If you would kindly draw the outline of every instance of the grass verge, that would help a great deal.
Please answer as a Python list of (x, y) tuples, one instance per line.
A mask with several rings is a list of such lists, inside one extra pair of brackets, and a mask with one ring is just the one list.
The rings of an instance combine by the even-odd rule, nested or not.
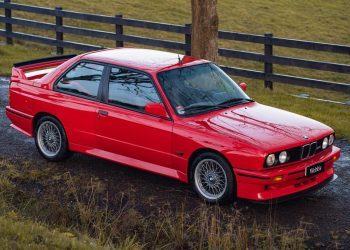
[(60, 232), (59, 230), (49, 229), (46, 225), (23, 218), (14, 212), (10, 212), (0, 216), (0, 244), (2, 249), (79, 249), (83, 250), (102, 249), (111, 249), (108, 246), (104, 247), (99, 246), (94, 240), (86, 236), (72, 234), (71, 232)]
[(111, 249), (187, 249), (191, 248), (200, 249), (245, 249), (249, 248), (270, 249), (304, 249), (307, 235), (303, 226), (292, 229), (278, 226), (271, 221), (265, 224), (249, 224), (240, 215), (239, 210), (232, 210), (232, 213), (223, 213), (220, 207), (203, 205), (196, 209), (189, 210), (180, 205), (177, 210), (170, 207), (153, 208), (151, 203), (138, 208), (131, 194), (121, 192), (110, 195), (100, 182), (92, 179), (83, 185), (79, 176), (72, 176), (68, 173), (53, 173), (50, 164), (42, 166), (37, 171), (37, 166), (33, 163), (28, 161), (13, 163), (1, 158), (0, 163), (0, 245), (6, 248), (27, 249)]

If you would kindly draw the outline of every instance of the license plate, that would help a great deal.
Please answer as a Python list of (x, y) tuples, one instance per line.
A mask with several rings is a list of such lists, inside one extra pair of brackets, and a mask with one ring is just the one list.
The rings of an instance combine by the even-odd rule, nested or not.
[(324, 171), (324, 164), (322, 163), (318, 164), (317, 164), (306, 168), (305, 171), (305, 176), (310, 176), (320, 173)]

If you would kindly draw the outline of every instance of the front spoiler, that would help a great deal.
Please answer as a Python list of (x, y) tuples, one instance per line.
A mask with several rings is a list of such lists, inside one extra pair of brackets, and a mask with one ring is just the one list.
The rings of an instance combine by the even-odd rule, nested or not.
[(292, 194), (268, 200), (255, 200), (243, 199), (241, 200), (245, 200), (251, 203), (259, 204), (263, 204), (268, 205), (282, 203), (290, 200), (295, 199), (308, 194), (313, 193), (321, 189), (331, 182), (335, 181), (338, 177), (338, 175), (334, 174), (331, 177), (323, 181), (323, 182), (309, 188)]

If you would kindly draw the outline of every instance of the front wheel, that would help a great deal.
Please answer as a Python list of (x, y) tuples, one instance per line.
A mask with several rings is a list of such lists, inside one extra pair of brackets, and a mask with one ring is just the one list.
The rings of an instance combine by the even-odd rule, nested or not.
[(50, 116), (41, 117), (36, 124), (35, 135), (35, 142), (39, 152), (46, 159), (50, 161), (58, 161), (63, 160), (67, 158), (71, 155), (70, 151), (68, 149), (68, 143), (66, 135), (64, 130), (62, 126), (58, 120)]
[(223, 204), (232, 203), (235, 197), (235, 189), (236, 185), (231, 166), (228, 164), (224, 158), (214, 153), (208, 152), (202, 154), (193, 161), (192, 168), (192, 183), (197, 193), (206, 201), (210, 203), (216, 203)]

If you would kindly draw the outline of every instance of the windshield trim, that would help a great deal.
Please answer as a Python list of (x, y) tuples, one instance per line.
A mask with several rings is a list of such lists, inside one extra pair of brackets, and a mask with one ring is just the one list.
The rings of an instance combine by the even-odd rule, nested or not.
[[(254, 102), (256, 102), (247, 95), (248, 97), (251, 101), (245, 100), (240, 101), (229, 105), (226, 106), (228, 107), (221, 106), (223, 107), (219, 107), (219, 104), (216, 108), (215, 106), (204, 109), (194, 113), (180, 114), (178, 113), (167, 95), (165, 90), (164, 90), (160, 80), (159, 79), (159, 74), (163, 73), (164, 72), (168, 72), (180, 69), (181, 68), (195, 67), (195, 66), (207, 64), (213, 64), (217, 66), (218, 68), (222, 70), (219, 65), (209, 61), (204, 61), (204, 62), (188, 65), (183, 65), (183, 66), (159, 71), (156, 73), (156, 77), (159, 84), (159, 86), (164, 94), (173, 111), (176, 116), (185, 118), (188, 117), (192, 117), (201, 115), (221, 110), (225, 110), (230, 108), (244, 104)], [(240, 88), (240, 86), (236, 83), (237, 87)], [(235, 82), (233, 79), (231, 80)]]
[(227, 110), (232, 108), (235, 107), (246, 104), (253, 103), (251, 102), (240, 102), (236, 104), (233, 104), (235, 105), (219, 108), (207, 108), (209, 109), (199, 111), (195, 113), (191, 113), (185, 114), (182, 115), (175, 112), (176, 115), (183, 118), (193, 117), (208, 114), (214, 112)]

